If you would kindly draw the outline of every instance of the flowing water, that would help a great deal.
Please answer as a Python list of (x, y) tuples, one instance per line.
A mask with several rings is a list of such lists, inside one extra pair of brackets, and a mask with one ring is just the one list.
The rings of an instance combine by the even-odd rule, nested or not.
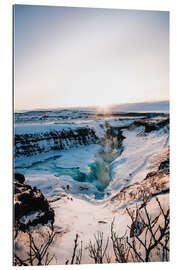
[[(39, 184), (44, 179), (48, 178), (44, 176), (49, 175), (49, 179), (53, 176), (59, 179), (64, 178), (64, 176), (67, 176), (67, 187), (69, 184), (69, 179), (73, 179), (74, 183), (81, 183), (81, 189), (86, 190), (88, 189), (82, 185), (89, 184), (88, 188), (93, 186), (98, 191), (96, 192), (93, 191), (96, 199), (102, 199), (104, 195), (104, 191), (109, 184), (111, 180), (111, 164), (114, 159), (122, 153), (122, 149), (117, 147), (114, 143), (114, 148), (108, 147), (107, 149), (107, 144), (103, 145), (99, 145), (93, 148), (93, 146), (84, 146), (78, 149), (71, 149), (70, 151), (66, 150), (62, 151), (60, 156), (54, 156), (43, 161), (36, 162), (29, 166), (21, 168), (16, 167), (16, 171), (23, 173), (26, 177), (26, 179), (32, 180), (34, 175), (37, 179), (38, 174), (39, 180), (38, 187), (43, 190), (43, 185), (44, 185)], [(55, 193), (54, 187), (51, 181), (47, 180), (49, 181), (49, 185), (46, 189), (45, 193)], [(35, 181), (33, 185), (37, 185), (37, 181)]]
[[(139, 136), (139, 134), (144, 130), (144, 126), (131, 129), (126, 129), (136, 119), (120, 119), (114, 118), (107, 120), (105, 119), (87, 123), (75, 124), (66, 123), (57, 125), (47, 125), (42, 123), (41, 125), (17, 125), (15, 131), (17, 141), (15, 145), (18, 149), (18, 154), (15, 159), (15, 172), (24, 173), (27, 183), (40, 189), (46, 195), (54, 195), (64, 192), (80, 196), (93, 196), (97, 199), (101, 199), (111, 191), (118, 190), (132, 181), (136, 181), (143, 178), (145, 173), (147, 173), (147, 164), (151, 156), (161, 150), (168, 141), (167, 137), (169, 133), (164, 130)], [(66, 135), (65, 139), (66, 145), (58, 150), (59, 139)], [(81, 140), (77, 140), (79, 131), (81, 135)], [(122, 127), (125, 128), (122, 135)], [(142, 170), (144, 174), (140, 175)]]

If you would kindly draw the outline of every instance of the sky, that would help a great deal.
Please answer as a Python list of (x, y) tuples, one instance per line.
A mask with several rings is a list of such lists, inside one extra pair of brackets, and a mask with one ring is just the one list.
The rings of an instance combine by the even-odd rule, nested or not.
[(14, 100), (15, 110), (25, 110), (39, 108), (51, 108), (83, 106), (105, 106), (109, 104), (115, 104), (169, 100), (169, 11), (151, 11), (123, 10), (63, 7), (16, 5), (14, 9)]

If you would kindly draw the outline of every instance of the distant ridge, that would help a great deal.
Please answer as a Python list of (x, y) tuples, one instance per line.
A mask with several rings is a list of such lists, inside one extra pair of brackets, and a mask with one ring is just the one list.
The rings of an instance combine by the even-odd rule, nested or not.
[(130, 103), (122, 104), (109, 106), (110, 111), (127, 112), (149, 112), (153, 111), (160, 112), (169, 112), (169, 101), (161, 101), (157, 102), (148, 102)]
[[(157, 102), (144, 102), (132, 103), (128, 103), (112, 105), (108, 105), (104, 107), (110, 111), (115, 112), (169, 112), (169, 101), (159, 101)], [(27, 110), (15, 110), (16, 113), (21, 113), (40, 111), (61, 111), (65, 110), (78, 111), (96, 111), (98, 107), (98, 109), (99, 111), (104, 110), (103, 107), (93, 106), (75, 106), (74, 107), (70, 107), (50, 108), (39, 108)]]

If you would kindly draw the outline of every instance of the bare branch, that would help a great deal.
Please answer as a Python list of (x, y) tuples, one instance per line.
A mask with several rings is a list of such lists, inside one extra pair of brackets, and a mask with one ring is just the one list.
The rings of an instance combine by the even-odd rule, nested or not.
[(98, 232), (96, 237), (96, 235), (94, 235), (95, 240), (95, 244), (92, 244), (91, 240), (90, 242), (89, 240), (89, 244), (87, 248), (88, 248), (89, 252), (89, 256), (94, 260), (95, 264), (99, 263), (99, 264), (103, 263), (103, 259), (105, 255), (106, 257), (106, 252), (109, 242), (109, 238), (107, 238), (107, 240), (105, 244), (105, 246), (103, 249), (103, 232)]
[(54, 258), (54, 254), (51, 258), (49, 258), (49, 254), (47, 251), (53, 240), (55, 236), (55, 233), (53, 232), (50, 233), (52, 234), (48, 234), (48, 240), (43, 242), (39, 248), (37, 243), (36, 243), (31, 231), (30, 232), (30, 228), (27, 232), (29, 240), (29, 253), (28, 251), (26, 255), (26, 259), (22, 260), (16, 253), (14, 250), (14, 264), (17, 265), (25, 265), (23, 266), (29, 265), (33, 266), (34, 265), (49, 265), (49, 264), (52, 260)]

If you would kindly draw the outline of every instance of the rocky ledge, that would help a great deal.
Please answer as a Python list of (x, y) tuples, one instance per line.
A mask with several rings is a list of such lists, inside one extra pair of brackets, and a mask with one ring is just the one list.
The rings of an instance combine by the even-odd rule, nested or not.
[(143, 126), (144, 128), (144, 133), (149, 133), (149, 132), (158, 130), (165, 127), (169, 128), (169, 117), (154, 117), (150, 118), (146, 118), (134, 121), (134, 123), (130, 125), (131, 128), (136, 127)]
[(154, 197), (162, 194), (169, 193), (169, 173), (170, 175), (169, 166), (169, 146), (168, 149), (161, 153), (153, 157), (152, 157), (151, 163), (156, 167), (156, 169), (147, 173), (146, 177), (140, 181), (129, 185), (124, 187), (115, 195), (111, 198), (111, 202), (117, 204), (115, 205), (119, 207), (119, 209), (125, 209), (128, 205), (132, 205), (143, 200), (144, 195), (148, 201), (149, 200)]
[(15, 226), (16, 230), (20, 230), (25, 232), (27, 230), (31, 227), (34, 227), (38, 225), (43, 225), (47, 224), (53, 226), (54, 220), (54, 210), (50, 207), (48, 202), (40, 190), (35, 187), (33, 187), (24, 183), (25, 181), (25, 177), (21, 174), (15, 174), (14, 177), (14, 216)]

